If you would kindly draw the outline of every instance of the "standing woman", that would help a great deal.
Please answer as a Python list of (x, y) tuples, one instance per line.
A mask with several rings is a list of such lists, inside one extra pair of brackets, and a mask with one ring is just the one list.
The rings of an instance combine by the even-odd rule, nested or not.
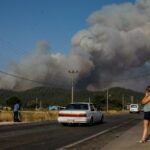
[(148, 137), (148, 129), (150, 125), (150, 86), (147, 86), (145, 94), (145, 96), (142, 100), (141, 102), (144, 106), (144, 124), (142, 139), (141, 138), (140, 143), (145, 143)]
[(20, 108), (19, 101), (17, 100), (14, 105), (13, 111), (14, 113), (14, 122), (20, 122), (20, 117), (19, 110)]

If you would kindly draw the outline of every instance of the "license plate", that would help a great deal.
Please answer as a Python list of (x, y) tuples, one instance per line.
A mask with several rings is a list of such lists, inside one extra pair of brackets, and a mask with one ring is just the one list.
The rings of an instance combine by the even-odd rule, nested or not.
[(67, 120), (68, 123), (74, 123), (74, 120), (68, 119), (70, 120)]

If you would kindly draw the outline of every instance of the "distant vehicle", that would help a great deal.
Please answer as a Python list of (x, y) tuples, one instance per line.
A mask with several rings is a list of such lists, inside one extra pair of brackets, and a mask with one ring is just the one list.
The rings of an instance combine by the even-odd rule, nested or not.
[(104, 116), (102, 112), (101, 111), (97, 111), (93, 104), (91, 103), (72, 103), (68, 105), (67, 105), (65, 110), (63, 110), (59, 111), (58, 118), (58, 123), (62, 124), (63, 125), (74, 124), (78, 123), (79, 124), (87, 124), (92, 125), (94, 123), (101, 122), (101, 124), (104, 120)]
[(140, 108), (139, 104), (130, 104), (130, 108), (129, 109), (130, 113), (139, 113), (140, 112)]
[(48, 109), (49, 110), (60, 110), (65, 109), (65, 107), (52, 105), (53, 106), (49, 106)]

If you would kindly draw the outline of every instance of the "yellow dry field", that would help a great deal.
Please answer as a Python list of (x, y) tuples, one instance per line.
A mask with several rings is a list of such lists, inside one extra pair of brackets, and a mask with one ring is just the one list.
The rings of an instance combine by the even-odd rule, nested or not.
[[(58, 115), (58, 111), (22, 111), (20, 112), (21, 116), (21, 121), (26, 122), (40, 121), (47, 120), (56, 120)], [(0, 111), (0, 122), (9, 121), (13, 121), (13, 112), (11, 111)]]
[[(32, 122), (37, 121), (52, 120), (56, 120), (58, 116), (58, 111), (21, 111), (20, 114), (21, 114), (21, 118), (20, 118), (22, 122)], [(0, 111), (0, 122), (14, 121), (13, 120), (13, 112), (11, 111)], [(103, 112), (105, 116), (106, 115), (117, 115), (123, 113), (128, 113), (128, 111), (117, 111), (111, 110), (108, 112)]]

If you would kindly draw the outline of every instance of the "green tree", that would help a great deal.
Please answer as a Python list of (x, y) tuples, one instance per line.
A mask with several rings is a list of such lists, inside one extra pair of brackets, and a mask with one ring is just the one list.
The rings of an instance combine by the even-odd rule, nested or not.
[(98, 110), (101, 110), (99, 109), (104, 110), (106, 103), (106, 101), (104, 95), (97, 95), (93, 98), (92, 102)]
[(39, 107), (39, 103), (38, 105), (35, 100), (30, 100), (27, 104), (27, 108), (34, 108)]
[(122, 108), (122, 102), (120, 100), (114, 99), (109, 99), (109, 109), (116, 110), (121, 110)]
[(19, 102), (21, 106), (21, 99), (16, 96), (11, 96), (13, 97), (9, 97), (6, 101), (7, 106), (11, 107), (12, 109), (13, 107), (13, 105), (17, 102), (18, 104)]

